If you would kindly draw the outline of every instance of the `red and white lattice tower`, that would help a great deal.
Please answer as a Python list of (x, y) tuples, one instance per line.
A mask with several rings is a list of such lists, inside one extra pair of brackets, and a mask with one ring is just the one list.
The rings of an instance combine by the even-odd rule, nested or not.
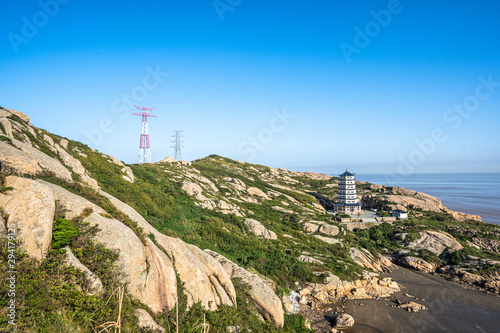
[(148, 117), (156, 117), (156, 115), (149, 114), (147, 113), (155, 108), (151, 108), (141, 107), (134, 105), (137, 108), (143, 112), (139, 113), (133, 113), (133, 115), (142, 116), (142, 130), (140, 140), (139, 164), (147, 163), (151, 163), (150, 143), (149, 139), (148, 122)]

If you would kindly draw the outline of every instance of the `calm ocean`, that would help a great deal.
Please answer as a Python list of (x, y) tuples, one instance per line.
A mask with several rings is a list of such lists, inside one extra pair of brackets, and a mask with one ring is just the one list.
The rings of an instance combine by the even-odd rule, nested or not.
[(380, 174), (364, 174), (360, 173), (356, 175), (356, 179), (362, 181), (390, 186), (397, 186), (431, 195), (440, 199), (445, 206), (452, 210), (481, 216), (483, 222), (500, 224), (500, 173), (452, 173), (448, 174), (438, 173), (417, 174), (401, 177), (403, 176)]

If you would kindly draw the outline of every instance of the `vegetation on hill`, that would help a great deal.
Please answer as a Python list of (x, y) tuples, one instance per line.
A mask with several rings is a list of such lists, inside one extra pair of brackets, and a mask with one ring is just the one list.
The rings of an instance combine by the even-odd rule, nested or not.
[[(245, 163), (214, 155), (194, 161), (191, 165), (176, 163), (160, 163), (129, 166), (135, 178), (134, 183), (125, 179), (122, 164), (78, 142), (69, 141), (67, 151), (82, 164), (103, 190), (134, 208), (158, 231), (204, 249), (210, 249), (225, 256), (240, 266), (274, 281), (279, 296), (311, 283), (323, 283), (327, 271), (345, 280), (358, 279), (363, 269), (354, 262), (349, 253), (351, 247), (368, 249), (372, 254), (392, 255), (419, 237), (419, 232), (430, 230), (445, 231), (457, 239), (464, 248), (454, 252), (446, 251), (439, 256), (427, 250), (411, 250), (410, 254), (432, 263), (455, 265), (476, 274), (497, 274), (500, 254), (491, 247), (477, 246), (477, 239), (495, 242), (500, 240), (499, 227), (475, 221), (456, 222), (450, 214), (425, 211), (409, 207), (409, 220), (385, 223), (367, 230), (341, 231), (334, 239), (341, 241), (333, 245), (315, 237), (325, 235), (304, 230), (304, 222), (317, 221), (333, 226), (339, 226), (332, 216), (319, 208), (315, 195), (332, 198), (337, 190), (335, 177), (314, 178), (303, 173), (279, 171), (265, 166)], [(69, 220), (60, 208), (54, 218), (52, 247), (46, 259), (37, 264), (22, 253), (15, 252), (19, 280), (16, 288), (19, 318), (18, 330), (45, 332), (92, 332), (99, 324), (116, 321), (120, 306), (116, 291), (120, 287), (119, 274), (115, 266), (117, 254), (91, 240), (96, 230), (82, 222), (83, 216)], [(177, 325), (187, 332), (199, 332), (204, 320), (215, 331), (223, 331), (227, 325), (239, 325), (255, 332), (309, 332), (301, 315), (286, 316), (285, 327), (280, 329), (259, 320), (254, 306), (249, 300), (248, 287), (234, 279), (238, 300), (238, 307), (223, 306), (211, 313), (196, 304), (188, 311), (186, 297), (180, 297), (178, 319), (175, 309), (153, 317), (156, 322), (172, 333)], [(95, 190), (79, 183), (81, 177), (72, 171), (72, 181), (63, 181), (50, 172), (43, 172), (35, 177), (55, 183), (81, 196), (103, 208), (110, 215), (128, 226), (144, 243), (148, 235), (131, 219)], [(86, 281), (81, 272), (61, 264), (65, 259), (65, 246), (70, 246), (76, 257), (102, 280), (106, 291), (100, 295), (88, 295), (85, 291)], [(32, 145), (49, 156), (61, 161), (60, 157), (47, 142), (44, 135), (59, 143), (62, 138), (42, 130), (31, 131), (20, 125), (20, 132), (15, 132), (14, 141), (29, 139)], [(134, 309), (147, 307), (127, 295), (121, 307), (122, 332), (136, 332), (137, 320), (133, 314)], [(251, 233), (245, 222), (246, 218), (253, 218), (277, 235), (277, 239), (264, 239)], [(8, 284), (0, 284), (0, 329), (8, 327), (6, 312)], [(8, 246), (0, 245), (0, 278), (5, 281), (8, 273)], [(360, 193), (379, 195), (369, 184), (359, 184)], [(186, 184), (196, 184), (202, 191), (195, 196), (186, 192)], [(13, 189), (3, 185), (3, 178), (12, 171), (4, 170), (0, 176), (0, 194)], [(323, 264), (302, 262), (298, 258), (304, 255), (320, 260)], [(13, 146), (13, 139), (0, 134), (0, 140)], [(396, 240), (396, 234), (407, 233), (404, 243)], [(233, 214), (220, 208), (220, 202), (234, 210)], [(394, 205), (380, 196), (380, 205)], [(472, 257), (490, 260), (476, 260), (471, 264)], [(11, 119), (17, 122), (22, 121), (14, 115)], [(182, 296), (182, 282), (178, 288)], [(381, 209), (380, 214), (389, 215)], [(247, 191), (253, 189), (253, 195)]]

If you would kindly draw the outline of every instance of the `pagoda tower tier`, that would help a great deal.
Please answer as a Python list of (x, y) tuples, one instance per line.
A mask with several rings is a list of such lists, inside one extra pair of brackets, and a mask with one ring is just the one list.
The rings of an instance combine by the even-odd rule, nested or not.
[(351, 173), (346, 170), (343, 174), (339, 175), (340, 179), (339, 178), (337, 201), (334, 205), (334, 209), (336, 212), (347, 213), (356, 213), (361, 212), (361, 204), (358, 199), (356, 191), (355, 174)]

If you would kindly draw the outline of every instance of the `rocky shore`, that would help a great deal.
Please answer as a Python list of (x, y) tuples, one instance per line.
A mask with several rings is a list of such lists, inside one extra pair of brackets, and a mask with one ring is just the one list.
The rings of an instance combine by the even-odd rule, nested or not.
[(386, 278), (391, 278), (400, 285), (402, 289), (389, 296), (371, 299), (351, 299), (323, 305), (314, 309), (306, 305), (301, 305), (301, 312), (309, 319), (312, 328), (319, 332), (334, 332), (335, 319), (342, 313), (349, 314), (353, 320), (353, 326), (341, 330), (346, 333), (370, 332), (398, 333), (403, 332), (414, 333), (459, 332), (498, 332), (500, 308), (500, 296), (476, 290), (465, 289), (457, 283), (449, 281), (438, 275), (420, 273), (403, 267), (397, 267), (390, 273), (382, 274)]

